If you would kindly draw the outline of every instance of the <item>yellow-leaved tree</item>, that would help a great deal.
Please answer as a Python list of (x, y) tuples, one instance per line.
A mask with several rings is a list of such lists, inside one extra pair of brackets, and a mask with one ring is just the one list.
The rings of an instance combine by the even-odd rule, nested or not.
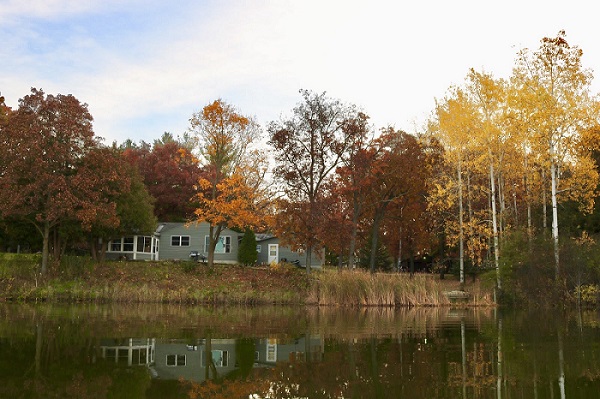
[(539, 49), (533, 52), (527, 49), (520, 51), (513, 73), (512, 81), (522, 96), (521, 105), (530, 117), (530, 147), (540, 152), (539, 163), (550, 180), (550, 190), (552, 209), (552, 235), (554, 243), (555, 270), (557, 278), (560, 272), (558, 206), (559, 200), (576, 199), (588, 210), (593, 203), (594, 191), (598, 177), (591, 160), (577, 151), (582, 132), (596, 124), (597, 101), (590, 93), (592, 73), (583, 67), (581, 62), (582, 52), (578, 47), (569, 45), (564, 31), (560, 31), (555, 38), (542, 38)]
[(459, 274), (461, 284), (464, 284), (464, 275), (465, 239), (467, 223), (465, 221), (465, 199), (470, 199), (468, 179), (464, 181), (465, 176), (470, 176), (470, 168), (472, 164), (472, 152), (469, 147), (473, 145), (471, 138), (475, 133), (476, 111), (463, 90), (459, 88), (452, 88), (450, 94), (442, 101), (437, 103), (435, 118), (431, 125), (432, 132), (434, 136), (444, 149), (444, 161), (448, 166), (448, 170), (453, 170), (453, 174), (439, 173), (433, 176), (434, 181), (430, 184), (431, 188), (429, 195), (429, 209), (445, 210), (449, 212), (455, 211), (455, 217), (447, 219), (445, 234), (450, 244), (458, 244)]
[(479, 173), (485, 176), (487, 170), (489, 186), (489, 213), (492, 223), (491, 229), (494, 255), (494, 265), (496, 270), (497, 284), (498, 289), (502, 288), (500, 276), (499, 261), (499, 248), (498, 203), (502, 206), (505, 201), (497, 200), (502, 197), (503, 189), (501, 182), (503, 181), (503, 162), (509, 136), (503, 129), (503, 124), (505, 112), (505, 101), (506, 85), (503, 80), (495, 79), (490, 74), (475, 72), (472, 68), (467, 77), (466, 90), (473, 108), (476, 112), (472, 137), (474, 146), (479, 147), (474, 151), (481, 155), (476, 163), (481, 169)]
[(226, 228), (253, 228), (260, 225), (262, 221), (261, 215), (268, 197), (265, 193), (264, 178), (266, 171), (266, 156), (251, 146), (260, 140), (260, 127), (252, 118), (241, 115), (234, 107), (219, 99), (204, 107), (202, 111), (194, 114), (191, 120), (191, 131), (198, 140), (198, 149), (203, 170), (197, 185), (197, 193), (193, 199), (197, 204), (194, 214), (194, 223), (209, 222), (209, 235), (206, 249), (208, 266), (213, 267), (215, 250), (220, 238), (221, 231)]

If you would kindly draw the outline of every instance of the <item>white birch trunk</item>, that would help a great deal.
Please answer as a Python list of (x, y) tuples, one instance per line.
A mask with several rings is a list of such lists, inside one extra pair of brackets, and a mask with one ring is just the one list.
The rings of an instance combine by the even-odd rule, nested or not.
[(498, 231), (496, 201), (494, 171), (493, 164), (490, 159), (490, 173), (491, 195), (491, 201), (493, 236), (494, 254), (494, 258), (496, 273), (497, 283), (497, 287), (500, 291), (501, 287), (501, 283), (499, 265), (499, 254)]
[(551, 167), (551, 183), (552, 217), (552, 236), (554, 244), (554, 251), (556, 274), (557, 279), (560, 271), (559, 254), (559, 236), (557, 199), (557, 168), (556, 164), (554, 160), (552, 160)]
[(461, 286), (464, 285), (465, 280), (464, 279), (464, 235), (463, 228), (464, 230), (463, 221), (463, 205), (462, 180), (461, 161), (459, 160), (457, 168), (458, 182), (458, 190), (459, 212), (459, 262), (460, 278), (460, 282)]

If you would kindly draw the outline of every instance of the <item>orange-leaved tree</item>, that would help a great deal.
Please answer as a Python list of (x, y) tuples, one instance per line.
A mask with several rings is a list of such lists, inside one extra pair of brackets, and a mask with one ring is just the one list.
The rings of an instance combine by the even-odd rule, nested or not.
[(255, 227), (261, 223), (260, 213), (263, 199), (264, 165), (266, 158), (260, 156), (260, 151), (251, 147), (260, 139), (260, 128), (254, 120), (241, 114), (232, 106), (219, 99), (204, 107), (202, 111), (194, 114), (191, 120), (191, 132), (197, 137), (200, 163), (203, 169), (203, 174), (196, 184), (197, 193), (194, 200), (198, 202), (193, 218), (194, 223), (209, 222), (209, 236), (206, 251), (209, 266), (213, 267), (215, 250), (220, 238), (221, 231), (226, 228), (238, 228)]

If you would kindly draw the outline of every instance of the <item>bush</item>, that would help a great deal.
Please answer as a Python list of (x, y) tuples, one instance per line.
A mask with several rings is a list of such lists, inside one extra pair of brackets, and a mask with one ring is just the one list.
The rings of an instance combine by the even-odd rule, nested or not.
[(195, 272), (198, 266), (198, 262), (194, 261), (182, 261), (181, 264), (183, 271), (187, 273), (191, 273)]
[(529, 240), (526, 233), (522, 231), (515, 231), (505, 237), (502, 244), (501, 271), (502, 289), (500, 293), (499, 302), (504, 304), (523, 305), (538, 307), (554, 306), (564, 303), (567, 293), (563, 280), (556, 277), (553, 240), (549, 237), (539, 236)]
[(246, 228), (245, 232), (240, 244), (238, 251), (238, 259), (239, 263), (246, 266), (253, 265), (257, 262), (258, 256), (256, 248), (257, 247), (256, 238), (254, 233), (250, 228)]
[(4, 253), (0, 253), (0, 277), (18, 276), (19, 277), (29, 277), (37, 272), (41, 264), (41, 254), (26, 254)]
[(64, 277), (71, 278), (82, 277), (87, 273), (93, 270), (95, 262), (90, 256), (85, 256), (63, 255), (60, 260), (60, 270)]

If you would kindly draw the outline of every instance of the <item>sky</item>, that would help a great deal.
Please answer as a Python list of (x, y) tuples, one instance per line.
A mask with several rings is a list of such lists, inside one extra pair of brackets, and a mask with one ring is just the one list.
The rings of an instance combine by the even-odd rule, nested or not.
[(301, 98), (299, 89), (307, 89), (357, 106), (370, 116), (374, 129), (391, 126), (411, 133), (421, 131), (437, 100), (443, 98), (452, 85), (462, 85), (470, 68), (491, 73), (497, 78), (509, 78), (518, 51), (524, 48), (535, 50), (543, 37), (553, 37), (565, 29), (568, 43), (583, 49), (583, 67), (596, 71), (592, 91), (599, 92), (600, 66), (600, 26), (588, 0), (513, 0), (497, 1), (475, 0), (366, 1), (342, 0), (27, 0), (0, 0), (0, 92), (13, 109), (33, 86), (50, 94), (72, 94), (87, 105), (94, 119), (94, 132), (108, 144), (129, 140), (151, 143), (166, 131), (180, 137), (189, 127), (189, 119), (211, 101), (222, 99), (244, 115), (254, 117), (265, 129), (269, 122), (287, 118)]

